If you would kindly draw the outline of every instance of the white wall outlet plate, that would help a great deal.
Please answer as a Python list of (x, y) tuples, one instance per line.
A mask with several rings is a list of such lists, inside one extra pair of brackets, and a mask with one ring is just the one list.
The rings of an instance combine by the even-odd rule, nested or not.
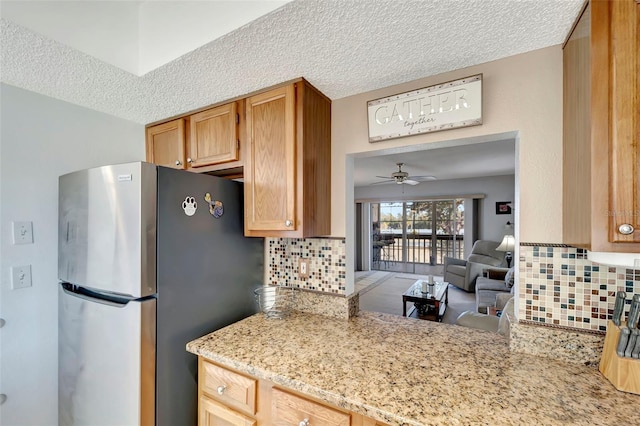
[(32, 285), (31, 274), (31, 265), (26, 265), (22, 266), (15, 266), (11, 267), (11, 284), (13, 290), (23, 288), (29, 287)]
[(33, 231), (32, 222), (28, 221), (16, 221), (12, 222), (13, 226), (13, 244), (29, 244), (33, 243)]
[(309, 259), (301, 258), (299, 258), (299, 263), (298, 274), (299, 278), (308, 278), (309, 276)]

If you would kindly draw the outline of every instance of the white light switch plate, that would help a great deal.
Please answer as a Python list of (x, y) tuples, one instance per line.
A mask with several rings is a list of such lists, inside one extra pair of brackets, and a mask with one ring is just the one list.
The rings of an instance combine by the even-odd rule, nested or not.
[(11, 267), (11, 275), (12, 281), (11, 285), (13, 290), (23, 288), (29, 287), (32, 285), (31, 276), (31, 265), (26, 265), (22, 266), (15, 266)]
[(17, 221), (13, 223), (13, 244), (29, 244), (33, 243), (33, 231), (32, 222), (28, 221)]

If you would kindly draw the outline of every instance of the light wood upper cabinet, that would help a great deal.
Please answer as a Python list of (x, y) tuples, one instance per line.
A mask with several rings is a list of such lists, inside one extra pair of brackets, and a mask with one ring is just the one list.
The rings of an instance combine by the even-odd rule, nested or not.
[(296, 152), (295, 125), (295, 89), (292, 85), (269, 91), (252, 97), (247, 100), (247, 132), (249, 139), (249, 153), (245, 166), (245, 199), (247, 216), (246, 229), (251, 231), (294, 230), (296, 223), (296, 167), (295, 156)]
[(146, 133), (146, 159), (148, 162), (163, 166), (181, 169), (185, 169), (185, 157), (184, 142), (185, 130), (184, 119), (180, 118), (175, 120), (147, 128)]
[(248, 98), (246, 104), (247, 153), (244, 164), (245, 200), (245, 235), (267, 237), (303, 237), (328, 235), (330, 231), (330, 119), (331, 101), (303, 79), (294, 83), (267, 91)]
[(244, 100), (239, 100), (211, 108), (164, 123), (148, 127), (146, 141), (147, 150), (146, 157), (147, 161), (159, 165), (189, 170), (195, 172), (217, 172), (230, 170), (233, 174), (242, 173), (242, 152), (241, 141), (244, 137), (244, 129), (242, 129)]
[(190, 168), (196, 168), (235, 161), (239, 160), (239, 146), (238, 131), (239, 117), (237, 103), (233, 102), (219, 107), (206, 110), (190, 116), (189, 155), (187, 161)]
[[(614, 252), (640, 252), (640, 89), (640, 3), (635, 0), (591, 0), (584, 9), (563, 50), (564, 72), (563, 195), (563, 243), (595, 251)], [(634, 231), (625, 234), (625, 224), (633, 227)]]

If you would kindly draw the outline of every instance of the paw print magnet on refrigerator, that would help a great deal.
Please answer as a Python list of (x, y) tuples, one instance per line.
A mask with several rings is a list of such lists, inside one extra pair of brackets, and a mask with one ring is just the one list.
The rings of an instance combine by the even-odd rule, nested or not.
[(195, 213), (197, 209), (197, 202), (196, 202), (194, 197), (188, 196), (187, 196), (183, 202), (182, 207), (184, 211), (187, 216), (193, 216)]
[(216, 200), (212, 200), (210, 193), (206, 193), (204, 198), (205, 200), (209, 205), (209, 210), (210, 214), (214, 216), (215, 218), (219, 218), (223, 215), (224, 211), (223, 204), (221, 201)]

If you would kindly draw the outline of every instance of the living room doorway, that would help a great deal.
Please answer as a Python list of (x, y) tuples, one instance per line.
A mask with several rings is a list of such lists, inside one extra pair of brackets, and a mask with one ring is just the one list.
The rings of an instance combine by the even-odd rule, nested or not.
[[(501, 241), (506, 221), (514, 222), (514, 213), (518, 207), (518, 177), (516, 165), (518, 139), (515, 131), (511, 133), (451, 141), (447, 141), (351, 154), (347, 155), (347, 167), (353, 187), (352, 198), (354, 202), (353, 214), (347, 214), (347, 228), (354, 230), (353, 246), (348, 243), (352, 250), (354, 271), (397, 271), (401, 273), (412, 273), (415, 265), (416, 274), (442, 275), (441, 257), (446, 256), (464, 258), (468, 255), (475, 240), (482, 239)], [(451, 234), (450, 246), (455, 241), (456, 246), (431, 252), (447, 241), (437, 241), (438, 233), (417, 237), (430, 244), (425, 258), (418, 262), (407, 262), (411, 257), (407, 250), (412, 250), (411, 232), (424, 232), (431, 227), (420, 228), (411, 224), (411, 206), (405, 203), (464, 199), (464, 221), (459, 224), (460, 230), (442, 230), (441, 234)], [(404, 224), (400, 221), (393, 230), (393, 250), (389, 250), (390, 257), (385, 257), (383, 252), (378, 258), (372, 243), (373, 222), (371, 218), (379, 209), (372, 209), (371, 204), (397, 203), (397, 209), (404, 214), (408, 223)], [(409, 178), (419, 183), (403, 184), (388, 180), (381, 182), (380, 177), (394, 176), (390, 171), (398, 168), (397, 163), (403, 163), (402, 171), (408, 173)], [(507, 215), (497, 213), (496, 204), (506, 202), (514, 206), (512, 213)], [(416, 209), (416, 220), (427, 213)], [(464, 247), (459, 255), (458, 247)], [(427, 176), (433, 177), (429, 179), (419, 179)]]
[(449, 199), (397, 201), (383, 201), (370, 204), (370, 216), (372, 269), (379, 270), (428, 274), (437, 266), (442, 265), (445, 257), (462, 258), (464, 253), (465, 199), (453, 197)]

